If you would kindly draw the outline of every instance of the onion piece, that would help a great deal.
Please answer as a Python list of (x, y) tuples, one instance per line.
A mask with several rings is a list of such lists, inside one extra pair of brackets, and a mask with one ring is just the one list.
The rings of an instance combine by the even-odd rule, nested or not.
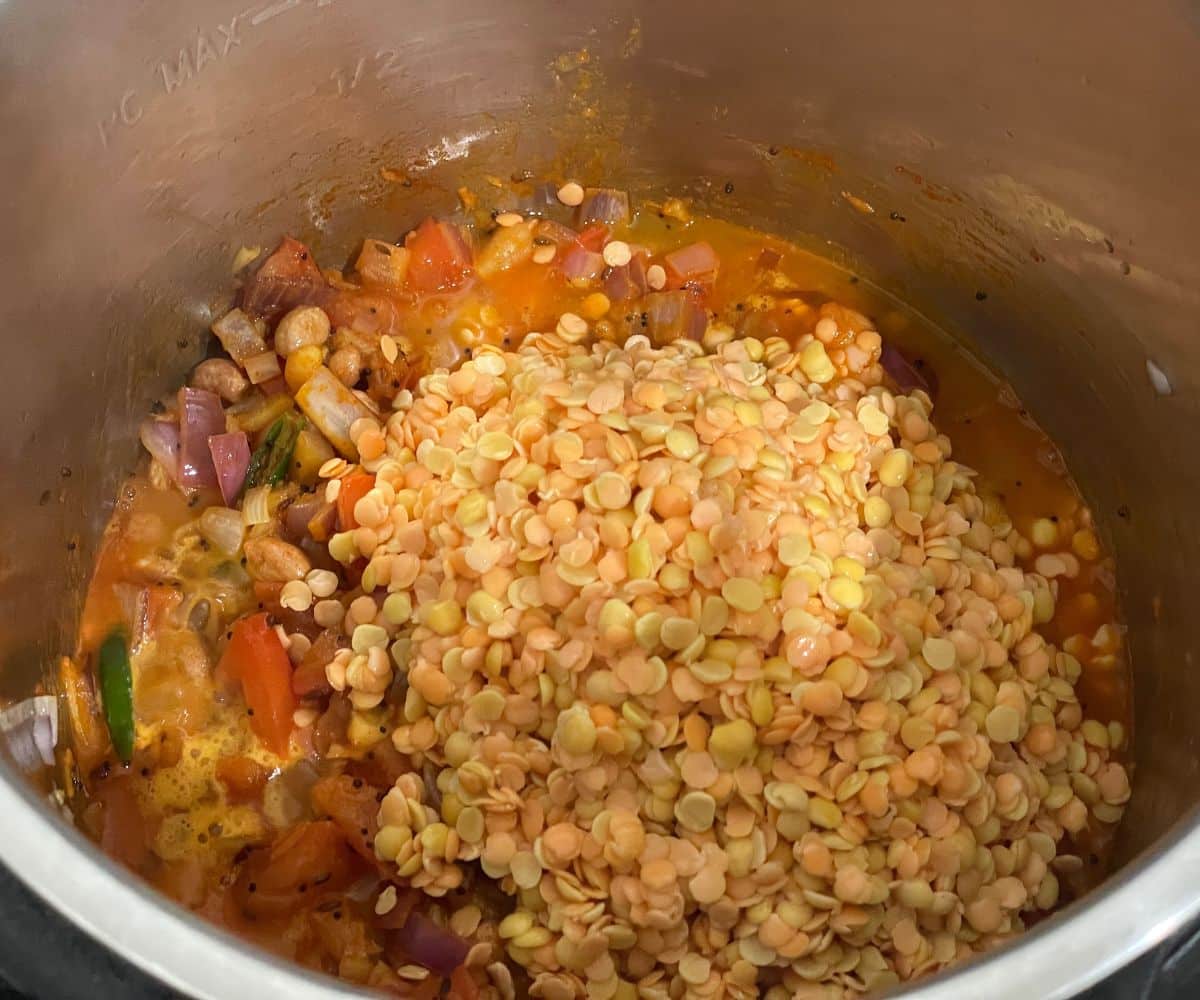
[(242, 306), (251, 316), (260, 317), (273, 324), (287, 312), (299, 305), (313, 305), (326, 306), (335, 296), (306, 246), (291, 237), (285, 237), (277, 248), (248, 280), (242, 296)]
[(936, 398), (938, 382), (936, 375), (931, 369), (923, 373), (899, 349), (885, 341), (882, 346), (880, 360), (882, 366), (898, 387), (905, 393), (918, 389), (923, 390), (932, 399)]
[(580, 246), (574, 246), (565, 255), (560, 265), (561, 272), (570, 281), (589, 281), (597, 279), (603, 271), (605, 266), (603, 258), (600, 253), (590, 251)]
[(541, 219), (535, 224), (534, 231), (535, 242), (544, 242), (548, 240), (561, 249), (576, 246), (578, 242), (578, 233), (569, 227), (552, 219)]
[(250, 460), (250, 450), (247, 436), (243, 431), (213, 435), (209, 438), (208, 444), (223, 498), (227, 506), (231, 506), (241, 490)]
[(585, 198), (579, 207), (576, 218), (577, 224), (581, 227), (592, 222), (600, 222), (610, 227), (628, 222), (630, 218), (630, 205), (628, 193), (619, 190), (603, 188), (588, 188), (585, 192)]
[(226, 433), (226, 421), (219, 397), (215, 393), (189, 387), (179, 389), (180, 435), (179, 470), (178, 480), (186, 488), (216, 487), (219, 482), (208, 444), (209, 437)]
[(253, 320), (240, 309), (233, 309), (212, 325), (211, 329), (221, 343), (226, 352), (239, 364), (243, 364), (249, 358), (267, 350), (262, 324)]
[(648, 256), (644, 253), (637, 253), (631, 259), (629, 264), (609, 269), (604, 278), (604, 292), (612, 302), (622, 302), (642, 296), (649, 290), (647, 274), (648, 268)]
[(241, 516), (245, 526), (249, 527), (270, 522), (271, 518), (269, 503), (271, 488), (268, 484), (248, 489), (243, 499)]
[(269, 381), (280, 376), (282, 372), (278, 357), (272, 349), (244, 358), (243, 367), (251, 383), (258, 385)]
[(681, 290), (648, 294), (643, 300), (646, 319), (646, 332), (654, 343), (668, 343), (683, 337), (698, 340), (703, 336), (707, 323), (707, 316), (693, 295)]
[(468, 942), (452, 932), (442, 928), (420, 913), (411, 913), (405, 923), (396, 933), (397, 942), (414, 961), (433, 972), (446, 976), (450, 974), (464, 962), (470, 949)]
[(664, 262), (668, 275), (669, 282), (672, 287), (681, 287), (688, 284), (701, 285), (710, 285), (715, 281), (719, 268), (719, 258), (710, 244), (700, 241), (671, 252), (664, 257)]
[(357, 450), (350, 436), (350, 428), (356, 420), (374, 416), (365, 404), (349, 389), (344, 386), (326, 367), (322, 366), (304, 384), (296, 394), (295, 400), (305, 414), (335, 448), (347, 459), (357, 460)]
[(52, 766), (55, 761), (55, 749), (58, 739), (58, 700), (52, 695), (40, 695), (26, 699), (0, 711), (0, 730), (17, 765), (26, 772), (34, 772), (45, 766)]
[(147, 451), (163, 468), (172, 482), (179, 483), (179, 473), (180, 433), (178, 424), (173, 421), (157, 420), (152, 418), (143, 422), (139, 430), (139, 439)]
[(241, 548), (244, 540), (246, 527), (242, 513), (227, 507), (214, 506), (205, 510), (199, 518), (198, 527), (200, 534), (225, 555), (233, 557)]
[(291, 540), (297, 542), (309, 537), (309, 523), (327, 506), (333, 507), (324, 499), (324, 490), (302, 494), (287, 506), (284, 512), (284, 534)]

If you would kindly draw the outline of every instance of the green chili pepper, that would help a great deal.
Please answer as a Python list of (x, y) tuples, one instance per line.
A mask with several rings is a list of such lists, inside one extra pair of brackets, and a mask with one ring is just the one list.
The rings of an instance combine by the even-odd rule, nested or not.
[(274, 444), (279, 437), (287, 423), (286, 415), (276, 419), (269, 428), (264, 437), (253, 453), (249, 462), (241, 491), (243, 495), (249, 489), (262, 484)]
[(99, 675), (104, 711), (113, 744), (122, 761), (128, 764), (131, 759), (134, 745), (134, 726), (131, 666), (124, 633), (118, 628), (105, 639), (99, 650)]
[(285, 415), (286, 424), (275, 441), (268, 460), (265, 482), (272, 486), (276, 486), (286, 478), (298, 439), (302, 424), (301, 420)]

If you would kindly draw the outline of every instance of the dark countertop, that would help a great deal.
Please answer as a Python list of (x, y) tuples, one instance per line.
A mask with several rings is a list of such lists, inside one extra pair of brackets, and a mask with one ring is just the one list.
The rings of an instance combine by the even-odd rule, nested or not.
[[(127, 1000), (185, 1000), (111, 954), (43, 904), (0, 865), (0, 1000), (105, 1000), (114, 996)], [(1079, 1000), (1193, 1000), (1200, 995), (1200, 925), (1195, 926), (1083, 995)]]

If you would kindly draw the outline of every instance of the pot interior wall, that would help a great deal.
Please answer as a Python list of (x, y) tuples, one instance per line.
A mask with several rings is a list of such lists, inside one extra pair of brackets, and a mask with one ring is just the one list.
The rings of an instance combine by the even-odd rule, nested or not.
[[(246, 4), (217, 1), (187, 6), (119, 2), (79, 20), (84, 5), (3, 5), (0, 169), (7, 203), (1, 312), (10, 373), (0, 407), (5, 419), (0, 537), (0, 691), (27, 694), (56, 654), (69, 648), (87, 569), (118, 483), (136, 461), (136, 419), (202, 355), (235, 249), (295, 233), (338, 260), (362, 231), (395, 238), (431, 207), (450, 208), (461, 180), (523, 169), (693, 196), (716, 213), (789, 235), (844, 261), (960, 335), (1007, 377), (1063, 450), (1116, 553), (1136, 676), (1136, 791), (1124, 828), (1124, 858), (1146, 848), (1191, 807), (1199, 794), (1200, 683), (1187, 601), (1200, 549), (1192, 521), (1200, 480), (1195, 454), (1200, 260), (1187, 240), (1200, 218), (1191, 183), (1200, 148), (1196, 116), (1160, 119), (1156, 110), (1188, 105), (1200, 89), (1187, 12), (1164, 3), (1142, 12), (1133, 38), (1121, 13), (1082, 3), (965, 4), (951, 16), (934, 0), (898, 5), (612, 4), (461, 1), (451, 6), (359, 0)], [(1146, 362), (1165, 374), (1171, 392), (1155, 392)], [(864, 199), (875, 212), (856, 211), (842, 192)], [(1110, 75), (1112, 52), (1122, 53), (1121, 74)]]

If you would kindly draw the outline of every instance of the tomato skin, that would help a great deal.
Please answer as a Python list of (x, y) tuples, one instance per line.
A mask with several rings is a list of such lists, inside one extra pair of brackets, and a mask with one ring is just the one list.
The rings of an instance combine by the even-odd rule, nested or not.
[(431, 217), (426, 219), (406, 237), (405, 245), (409, 253), (407, 283), (410, 290), (418, 294), (426, 295), (455, 289), (461, 286), (471, 272), (471, 257), (469, 249), (458, 230), (450, 223), (437, 221)]
[(242, 756), (221, 757), (215, 765), (215, 775), (224, 787), (230, 800), (236, 802), (248, 802), (261, 799), (269, 777), (267, 769), (250, 758)]
[(375, 476), (371, 474), (359, 473), (347, 477), (343, 480), (337, 498), (337, 511), (339, 531), (349, 531), (359, 526), (354, 514), (354, 507), (375, 485)]
[(269, 846), (252, 850), (232, 888), (232, 897), (245, 915), (256, 918), (286, 915), (310, 907), (321, 899), (344, 889), (361, 869), (349, 847), (333, 822), (326, 820), (299, 823), (285, 832)]
[(456, 968), (450, 977), (450, 991), (448, 995), (451, 1000), (478, 1000), (480, 993), (479, 988), (465, 965)]
[(260, 613), (240, 620), (233, 625), (231, 637), (218, 666), (218, 672), (241, 683), (247, 705), (251, 712), (251, 728), (267, 747), (281, 757), (287, 754), (296, 703), (291, 681), (291, 662), (266, 614)]

